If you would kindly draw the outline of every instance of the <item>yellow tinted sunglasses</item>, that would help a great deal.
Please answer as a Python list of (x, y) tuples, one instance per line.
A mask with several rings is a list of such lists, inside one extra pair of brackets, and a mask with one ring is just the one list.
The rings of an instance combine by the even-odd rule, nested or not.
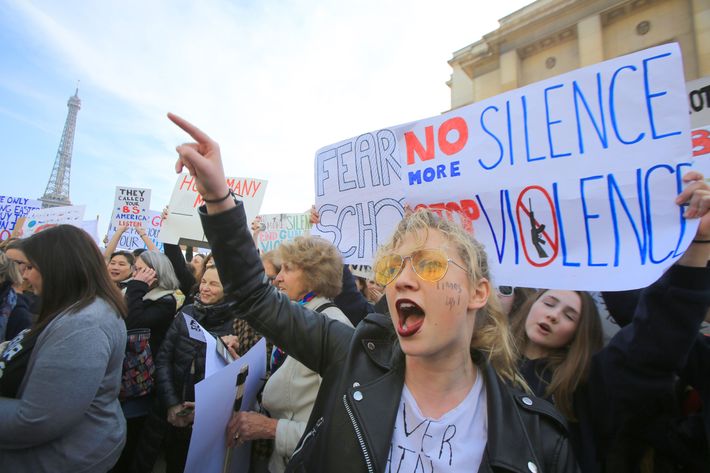
[(433, 282), (438, 281), (444, 277), (448, 269), (450, 263), (460, 268), (468, 273), (468, 270), (448, 257), (445, 252), (439, 249), (421, 249), (413, 252), (407, 256), (402, 256), (398, 254), (392, 254), (384, 256), (378, 260), (374, 267), (375, 281), (383, 287), (395, 280), (401, 272), (407, 259), (411, 260), (412, 268), (419, 278), (426, 281)]

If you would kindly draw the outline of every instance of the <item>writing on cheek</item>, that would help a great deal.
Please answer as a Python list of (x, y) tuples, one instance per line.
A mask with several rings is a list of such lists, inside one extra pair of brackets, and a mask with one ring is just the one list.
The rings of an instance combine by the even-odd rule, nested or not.
[(459, 283), (448, 282), (444, 281), (437, 281), (437, 289), (440, 290), (452, 290), (456, 292), (457, 294), (461, 294), (461, 293), (463, 289)]
[(447, 296), (446, 298), (446, 302), (445, 303), (448, 308), (451, 309), (456, 306), (459, 306), (461, 302), (461, 297), (460, 295), (455, 297), (451, 296)]

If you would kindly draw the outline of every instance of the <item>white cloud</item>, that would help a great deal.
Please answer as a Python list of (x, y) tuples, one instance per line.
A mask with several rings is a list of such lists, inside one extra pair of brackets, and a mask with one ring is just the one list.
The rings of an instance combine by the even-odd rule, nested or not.
[[(445, 84), (451, 72), (447, 62), (452, 52), (476, 40), (497, 26), (496, 20), (524, 5), (525, 1), (500, 1), (481, 7), (481, 2), (445, 0), (434, 3), (429, 0), (344, 2), (308, 0), (246, 2), (218, 1), (128, 1), (116, 2), (14, 2), (8, 11), (34, 35), (33, 39), (58, 57), (57, 74), (66, 78), (81, 78), (83, 87), (97, 102), (85, 103), (80, 115), (75, 153), (86, 153), (93, 160), (111, 160), (94, 164), (92, 169), (106, 171), (114, 161), (122, 164), (113, 175), (106, 176), (106, 197), (91, 200), (92, 213), (107, 213), (115, 185), (151, 184), (157, 197), (170, 195), (175, 145), (188, 138), (168, 122), (164, 113), (171, 110), (193, 121), (221, 143), (228, 173), (270, 179), (263, 212), (302, 211), (313, 201), (313, 157), (317, 148), (365, 131), (437, 114), (449, 108), (449, 91)], [(73, 178), (73, 196), (81, 196), (82, 183)], [(74, 166), (74, 176), (83, 176)]]

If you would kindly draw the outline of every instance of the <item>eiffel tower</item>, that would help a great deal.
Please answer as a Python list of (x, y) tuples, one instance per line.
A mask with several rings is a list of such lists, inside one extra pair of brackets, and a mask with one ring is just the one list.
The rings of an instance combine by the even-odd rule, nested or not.
[(78, 86), (74, 95), (70, 97), (67, 104), (68, 108), (68, 113), (51, 175), (44, 194), (40, 199), (43, 208), (63, 206), (71, 206), (69, 195), (70, 191), (70, 176), (72, 152), (78, 112), (81, 106), (81, 101), (78, 96)]

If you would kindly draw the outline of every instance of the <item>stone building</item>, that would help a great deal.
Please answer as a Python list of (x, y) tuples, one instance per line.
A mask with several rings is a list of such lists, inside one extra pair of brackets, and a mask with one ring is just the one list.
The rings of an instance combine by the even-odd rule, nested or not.
[(710, 75), (710, 0), (539, 0), (499, 20), (500, 28), (485, 35), (479, 40), (455, 52), (449, 62), (453, 70), (448, 84), (451, 90), (451, 109), (456, 108), (578, 68), (668, 42), (678, 42), (682, 50), (686, 80), (691, 80)]

